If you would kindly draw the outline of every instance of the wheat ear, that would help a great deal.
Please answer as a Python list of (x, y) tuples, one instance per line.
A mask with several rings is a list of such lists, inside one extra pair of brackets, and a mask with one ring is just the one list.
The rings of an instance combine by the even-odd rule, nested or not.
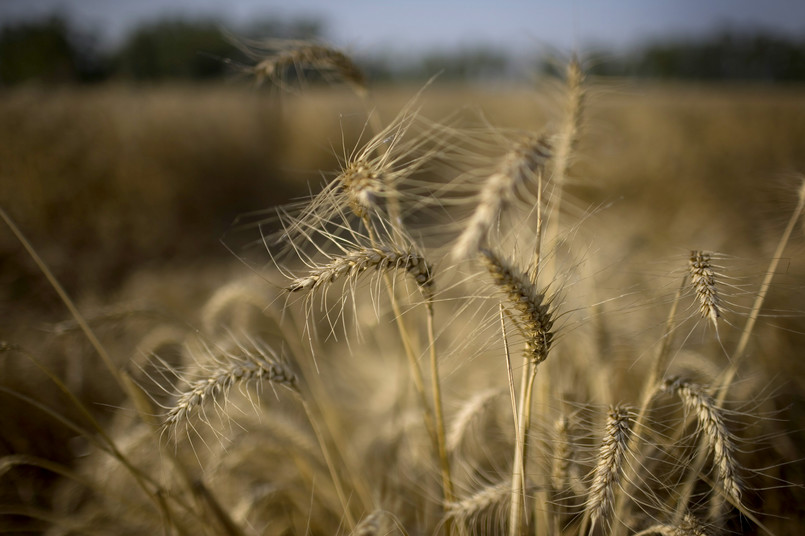
[(454, 452), (461, 446), (472, 423), (479, 419), (479, 416), (483, 414), (499, 394), (499, 390), (495, 389), (487, 389), (476, 394), (464, 403), (461, 408), (456, 414), (446, 438), (446, 445), (448, 452)]
[(293, 279), (286, 289), (292, 292), (299, 291), (315, 291), (324, 285), (342, 278), (352, 279), (372, 268), (382, 272), (397, 270), (404, 270), (413, 277), (425, 295), (430, 295), (433, 285), (432, 268), (425, 258), (413, 251), (403, 251), (392, 246), (383, 244), (375, 247), (364, 247), (348, 252), (341, 256), (333, 257), (329, 263), (314, 266), (308, 275)]
[(689, 263), (691, 282), (694, 288), (702, 317), (710, 319), (716, 329), (717, 327), (717, 321), (720, 316), (720, 299), (716, 284), (716, 275), (713, 269), (710, 253), (695, 250), (691, 252)]
[(737, 463), (734, 456), (735, 449), (733, 444), (732, 437), (724, 422), (722, 411), (711, 396), (707, 394), (703, 388), (695, 384), (677, 378), (665, 380), (660, 388), (663, 392), (675, 394), (681, 399), (687, 411), (695, 414), (702, 434), (713, 456), (713, 462), (717, 470), (720, 484), (723, 490), (739, 506), (741, 499), (741, 490), (737, 476)]
[[(448, 502), (446, 506), (445, 521), (455, 521), (462, 529), (466, 529), (468, 525), (477, 520), (485, 514), (490, 513), (494, 518), (498, 516), (498, 524), (503, 525), (503, 518), (496, 510), (504, 509), (506, 501), (510, 498), (511, 482), (504, 481), (484, 488), (469, 497), (456, 501)], [(485, 527), (491, 535), (499, 533), (488, 523)]]
[(481, 254), (494, 283), (505, 293), (509, 303), (519, 314), (520, 321), (519, 326), (526, 337), (527, 351), (533, 364), (536, 365), (545, 360), (551, 347), (553, 339), (553, 323), (549, 299), (532, 284), (529, 276), (505, 260), (489, 249), (482, 249)]
[(382, 519), (385, 514), (384, 510), (376, 509), (368, 514), (362, 519), (351, 533), (351, 536), (376, 536), (380, 534), (382, 522)]
[(677, 525), (665, 524), (660, 524), (654, 525), (635, 534), (634, 536), (648, 536), (652, 534), (659, 534), (663, 536), (707, 536), (709, 534), (702, 523), (688, 512)]
[(301, 69), (311, 69), (321, 72), (331, 72), (336, 74), (353, 88), (358, 95), (365, 96), (367, 89), (365, 74), (351, 59), (347, 54), (330, 46), (309, 41), (293, 40), (274, 40), (251, 47), (241, 46), (242, 50), (253, 57), (258, 57), (255, 48), (272, 48), (277, 51), (265, 57), (250, 69), (256, 78), (258, 85), (262, 84), (265, 80), (280, 81), (285, 71), (295, 69), (301, 74)]
[(539, 363), (546, 359), (553, 340), (553, 322), (550, 310), (550, 301), (543, 292), (538, 291), (530, 276), (501, 258), (489, 249), (481, 249), (481, 255), (494, 282), (505, 294), (509, 303), (519, 314), (519, 327), (526, 339), (524, 358), (526, 362), (521, 389), (521, 394), (517, 417), (517, 426), (511, 491), (512, 495), (509, 528), (509, 534), (519, 534), (521, 522), (520, 501), (516, 498), (521, 495), (524, 502), (524, 488), (527, 453), (528, 449), (527, 440), (530, 416), (533, 385)]
[(225, 399), (231, 387), (251, 382), (266, 381), (273, 385), (281, 385), (295, 392), (299, 391), (296, 375), (269, 347), (262, 345), (252, 351), (244, 351), (240, 353), (224, 353), (223, 358), (215, 359), (215, 366), (210, 368), (202, 377), (188, 383), (186, 387), (180, 391), (175, 403), (168, 411), (164, 420), (164, 426), (174, 427), (185, 421), (207, 401), (211, 401), (217, 404), (220, 397)]
[(585, 96), (584, 74), (578, 56), (574, 54), (567, 66), (566, 73), (566, 94), (565, 111), (562, 122), (556, 137), (553, 163), (551, 176), (555, 186), (553, 194), (550, 220), (552, 221), (548, 236), (554, 239), (558, 236), (559, 219), (563, 190), (567, 180), (567, 172), (570, 166), (572, 154), (578, 142), (583, 116)]
[(462, 259), (474, 256), (485, 243), (487, 234), (498, 219), (500, 214), (511, 201), (518, 188), (529, 181), (544, 168), (551, 155), (551, 148), (546, 137), (537, 137), (529, 136), (517, 142), (505, 156), (496, 171), (488, 178), (481, 191), (479, 202), (465, 229), (459, 237), (452, 251), (454, 259)]
[(615, 406), (609, 410), (602, 444), (600, 448), (586, 505), (585, 519), (589, 518), (590, 526), (589, 534), (592, 534), (598, 522), (607, 523), (613, 508), (615, 496), (614, 491), (616, 487), (620, 485), (623, 463), (628, 450), (630, 427), (632, 416), (629, 408), (622, 406)]

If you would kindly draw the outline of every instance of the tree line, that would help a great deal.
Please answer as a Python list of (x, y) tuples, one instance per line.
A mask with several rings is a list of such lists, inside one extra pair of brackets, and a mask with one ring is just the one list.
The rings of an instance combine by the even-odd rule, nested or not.
[[(172, 19), (146, 23), (135, 29), (115, 49), (107, 50), (100, 46), (98, 36), (72, 27), (64, 18), (54, 17), (0, 28), (0, 85), (9, 86), (24, 83), (96, 83), (111, 80), (150, 82), (173, 80), (206, 81), (224, 78), (253, 61), (224, 33), (218, 21)], [(805, 82), (805, 38), (795, 39), (764, 33), (725, 31), (695, 40), (672, 39), (648, 43), (624, 54), (614, 54), (603, 49), (586, 54), (594, 60), (588, 68), (589, 73), (604, 76), (713, 81), (754, 81), (770, 83)], [(422, 80), (440, 71), (442, 79), (461, 81), (509, 79), (523, 61), (493, 47), (479, 46), (449, 51), (436, 51), (402, 61), (379, 54), (355, 58), (374, 80)], [(325, 25), (315, 20), (281, 21), (269, 18), (238, 30), (238, 36), (307, 39), (322, 39)], [(552, 70), (552, 63), (535, 55), (525, 60), (531, 69), (540, 72)]]

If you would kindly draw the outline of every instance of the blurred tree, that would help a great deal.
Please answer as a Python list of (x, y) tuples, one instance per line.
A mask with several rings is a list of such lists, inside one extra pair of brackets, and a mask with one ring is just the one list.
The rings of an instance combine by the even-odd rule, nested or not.
[[(186, 79), (203, 80), (224, 76), (228, 69), (228, 60), (240, 61), (243, 57), (241, 51), (230, 41), (218, 22), (213, 20), (178, 20), (163, 20), (141, 26), (125, 42), (114, 56), (114, 70), (116, 75), (137, 80)], [(251, 23), (235, 32), (239, 36), (266, 38), (281, 38), (312, 39), (320, 35), (322, 25), (315, 20), (303, 19), (288, 22), (277, 19), (263, 19)]]
[(805, 82), (805, 40), (794, 40), (762, 33), (744, 33), (725, 31), (709, 37), (693, 41), (676, 39), (648, 44), (635, 52), (607, 62), (595, 65), (592, 70), (595, 74), (670, 79), (781, 82)]
[(212, 21), (191, 22), (180, 20), (167, 20), (143, 26), (134, 32), (113, 57), (114, 69), (115, 74), (137, 80), (155, 80), (169, 78), (208, 79), (220, 76), (224, 73), (226, 67), (222, 59), (237, 54), (237, 49), (225, 40), (217, 24)]
[(25, 82), (54, 83), (74, 82), (91, 80), (100, 76), (99, 68), (94, 47), (95, 42), (91, 37), (79, 34), (69, 28), (67, 23), (61, 16), (55, 15), (47, 19), (3, 28), (0, 32), (0, 85), (11, 85)]
[(480, 46), (448, 53), (439, 53), (427, 54), (422, 58), (419, 68), (425, 77), (429, 77), (441, 71), (440, 78), (447, 80), (457, 80), (461, 81), (486, 80), (505, 77), (508, 73), (509, 62), (506, 54), (490, 47)]

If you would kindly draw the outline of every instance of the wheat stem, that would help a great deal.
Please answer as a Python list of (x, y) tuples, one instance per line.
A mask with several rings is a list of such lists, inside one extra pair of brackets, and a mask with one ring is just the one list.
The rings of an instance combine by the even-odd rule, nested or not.
[(733, 353), (731, 363), (725, 374), (720, 386), (716, 397), (717, 405), (722, 406), (730, 385), (740, 365), (746, 354), (746, 350), (757, 319), (777, 268), (795, 225), (805, 208), (805, 180), (804, 178), (799, 191), (798, 203), (778, 243), (755, 300), (737, 346)]
[[(659, 383), (664, 376), (668, 363), (676, 319), (677, 310), (687, 283), (687, 276), (683, 276), (669, 311), (664, 328), (661, 344), (642, 389), (640, 406), (633, 429), (639, 431), (644, 428)], [(625, 513), (627, 504), (636, 485), (636, 471), (640, 464), (627, 465), (623, 486), (615, 490), (615, 518), (620, 520)], [(639, 453), (640, 434), (634, 432), (629, 439), (628, 452)]]
[(454, 501), (454, 493), (450, 470), (450, 466), (447, 452), (446, 439), (438, 364), (434, 326), (434, 312), (432, 299), (426, 302), (428, 342), (430, 351), (431, 381), (437, 439), (437, 446), (443, 482), (444, 498), (446, 502)]

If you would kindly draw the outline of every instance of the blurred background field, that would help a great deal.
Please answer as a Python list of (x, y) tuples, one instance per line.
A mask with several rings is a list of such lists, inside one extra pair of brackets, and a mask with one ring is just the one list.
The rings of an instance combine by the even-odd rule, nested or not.
[[(224, 260), (231, 256), (217, 240), (238, 214), (273, 206), (307, 194), (337, 170), (342, 141), (353, 145), (365, 112), (363, 103), (346, 90), (311, 88), (299, 95), (286, 95), (246, 85), (128, 87), (119, 85), (82, 88), (16, 88), (6, 90), (0, 108), (3, 203), (71, 289), (109, 291), (142, 266), (201, 259)], [(642, 223), (635, 231), (653, 247), (689, 247), (697, 243), (708, 249), (729, 249), (749, 240), (757, 248), (768, 230), (757, 226), (779, 225), (805, 157), (800, 145), (805, 133), (805, 95), (798, 87), (668, 84), (601, 81), (592, 78), (588, 112), (577, 169), (577, 195), (590, 204), (614, 202), (613, 212)], [(436, 120), (463, 108), (466, 114), (482, 112), (489, 122), (502, 128), (551, 129), (559, 113), (558, 93), (543, 80), (524, 87), (493, 90), (437, 82), (422, 95), (423, 115)], [(376, 90), (378, 115), (389, 119), (420, 87), (412, 84)], [(41, 277), (35, 273), (2, 286), (10, 296), (19, 295)], [(1, 244), (7, 260), (18, 255), (14, 239), (6, 233)], [(696, 212), (713, 215), (706, 227), (689, 219)]]
[[(342, 145), (356, 143), (367, 106), (345, 87), (326, 87), (314, 80), (285, 92), (271, 85), (259, 87), (238, 67), (248, 60), (220, 61), (238, 53), (223, 41), (214, 25), (171, 23), (142, 28), (112, 56), (88, 55), (69, 43), (67, 23), (57, 17), (39, 25), (3, 31), (0, 97), (0, 204), (16, 222), (86, 315), (93, 319), (112, 352), (124, 363), (132, 357), (156, 317), (194, 323), (196, 310), (222, 282), (248, 271), (219, 240), (237, 215), (284, 203), (312, 192), (337, 169)], [(600, 226), (595, 250), (611, 264), (683, 257), (692, 249), (711, 250), (747, 259), (761, 270), (796, 203), (796, 192), (805, 171), (805, 53), (801, 41), (726, 35), (691, 45), (657, 45), (616, 61), (599, 52), (587, 57), (589, 91), (582, 137), (569, 191), (581, 207), (604, 207), (594, 216)], [(507, 63), (497, 52), (476, 50), (429, 56), (395, 71), (376, 58), (366, 59), (376, 113), (388, 121), (436, 71), (444, 71), (421, 96), (422, 114), (436, 120), (458, 111), (482, 115), (495, 127), (549, 130), (561, 119), (561, 91), (555, 69), (565, 58)], [(13, 235), (6, 228), (0, 234), (0, 341), (35, 350), (98, 415), (109, 419), (122, 396), (108, 380), (55, 293)], [(805, 364), (800, 358), (805, 328), (801, 290), (805, 285), (805, 236), (800, 225), (786, 253), (780, 280), (797, 291), (775, 295), (768, 308), (797, 312), (760, 321), (773, 334), (761, 365), (774, 384), (775, 406), (788, 431), (778, 439), (787, 460), (779, 475), (794, 485), (776, 493), (767, 505), (770, 514), (802, 518), (802, 446), (805, 442)], [(25, 453), (70, 464), (83, 450), (70, 431), (36, 416), (19, 400), (0, 394), (0, 456)], [(57, 407), (65, 403), (28, 361), (0, 354), (0, 384)], [(0, 483), (0, 503), (48, 505), (54, 476), (31, 468), (9, 473)], [(27, 38), (55, 44), (56, 51), (32, 70), (35, 60), (21, 54), (34, 41), (13, 41), (27, 31)], [(317, 26), (303, 23), (272, 28), (277, 36), (317, 37)], [(187, 53), (173, 58), (149, 53), (160, 48)], [(125, 330), (109, 318), (128, 317)], [(208, 31), (213, 40), (193, 40)], [(630, 265), (638, 279), (643, 269)], [(180, 29), (188, 39), (175, 40)]]
[[(154, 318), (126, 322), (127, 328), (99, 320), (97, 326), (121, 361), (133, 358), (149, 325), (160, 316), (193, 321), (197, 309), (223, 281), (248, 271), (218, 240), (238, 214), (284, 203), (315, 188), (337, 168), (341, 139), (355, 140), (364, 105), (347, 91), (313, 88), (293, 97), (244, 86), (169, 86), (154, 87), (22, 88), (6, 90), (0, 106), (0, 178), (3, 204), (87, 316), (101, 318), (111, 312)], [(601, 229), (595, 250), (613, 264), (631, 255), (628, 272), (644, 273), (638, 262), (682, 256), (695, 247), (749, 258), (759, 272), (796, 201), (797, 172), (805, 168), (805, 94), (797, 88), (596, 82), (593, 78), (584, 132), (570, 190), (583, 206), (609, 205), (594, 218)], [(71, 320), (59, 299), (9, 230), (0, 233), (0, 302), (4, 341), (41, 350), (38, 355), (68, 379), (68, 385), (104, 415), (121, 395), (99, 370), (100, 364), (75, 328), (65, 335), (63, 323)], [(436, 84), (422, 96), (423, 114), (436, 119), (464, 106), (483, 111), (490, 123), (503, 127), (549, 128), (556, 119), (555, 99), (538, 86), (493, 91)], [(763, 320), (782, 340), (764, 360), (767, 372), (781, 381), (775, 387), (776, 403), (790, 426), (789, 451), (799, 452), (805, 420), (805, 364), (794, 357), (802, 346), (803, 318)], [(71, 435), (45, 419), (35, 419), (20, 401), (6, 400), (0, 416), (3, 454), (28, 453), (64, 461), (72, 459), (61, 443)], [(42, 391), (43, 379), (30, 365), (5, 354), (2, 384), (58, 404), (58, 393)], [(799, 227), (782, 268), (790, 286), (803, 283), (805, 243)], [(380, 89), (376, 94), (379, 114), (389, 118), (419, 87)], [(801, 311), (798, 292), (768, 307)], [(33, 480), (26, 493), (48, 497), (47, 486)], [(21, 483), (18, 477), (4, 493), (19, 499)]]

